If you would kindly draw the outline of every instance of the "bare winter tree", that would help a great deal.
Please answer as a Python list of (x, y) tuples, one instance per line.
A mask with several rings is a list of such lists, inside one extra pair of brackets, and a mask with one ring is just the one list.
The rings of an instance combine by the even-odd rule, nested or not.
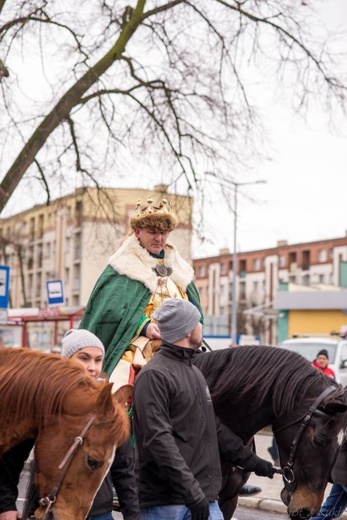
[(335, 74), (326, 33), (313, 30), (314, 13), (308, 2), (293, 0), (133, 0), (129, 6), (125, 0), (10, 0), (0, 0), (0, 86), (2, 92), (0, 158), (0, 212), (4, 208), (17, 186), (33, 185), (36, 192), (44, 191), (49, 202), (53, 188), (63, 190), (80, 185), (103, 185), (123, 175), (131, 175), (134, 165), (143, 165), (144, 173), (159, 168), (167, 185), (184, 178), (188, 188), (199, 186), (197, 173), (222, 165), (249, 164), (262, 153), (262, 128), (257, 116), (257, 78), (267, 81), (281, 80), (289, 89), (295, 109), (306, 110), (311, 99), (318, 99), (344, 106), (346, 89), (344, 78)]

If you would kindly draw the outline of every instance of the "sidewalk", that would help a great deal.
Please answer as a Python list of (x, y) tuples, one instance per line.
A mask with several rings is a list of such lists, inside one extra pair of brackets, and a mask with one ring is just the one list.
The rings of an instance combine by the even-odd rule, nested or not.
[[(238, 501), (238, 505), (263, 510), (287, 514), (286, 507), (279, 496), (283, 487), (282, 475), (275, 474), (273, 479), (263, 477), (259, 477), (252, 473), (247, 483), (260, 487), (263, 490), (259, 494), (248, 497), (239, 497)], [(271, 446), (272, 440), (272, 434), (265, 431), (262, 431), (255, 436), (256, 449), (259, 456), (270, 461), (272, 461), (267, 448)], [(325, 497), (329, 494), (331, 486), (329, 483), (325, 493)], [(347, 520), (347, 512), (346, 512), (338, 518), (345, 520)]]

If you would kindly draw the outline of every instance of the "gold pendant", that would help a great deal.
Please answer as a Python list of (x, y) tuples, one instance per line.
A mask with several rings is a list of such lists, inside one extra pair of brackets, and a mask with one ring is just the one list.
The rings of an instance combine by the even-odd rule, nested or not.
[(158, 276), (163, 277), (170, 276), (172, 273), (172, 268), (165, 266), (162, 262), (161, 264), (157, 264), (154, 270)]

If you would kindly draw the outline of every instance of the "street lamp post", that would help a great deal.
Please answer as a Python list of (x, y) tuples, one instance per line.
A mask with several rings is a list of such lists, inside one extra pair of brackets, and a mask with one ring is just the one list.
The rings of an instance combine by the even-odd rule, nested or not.
[(241, 186), (264, 183), (267, 181), (263, 180), (259, 180), (251, 182), (240, 182), (226, 181), (234, 186), (234, 222), (233, 245), (233, 274), (232, 297), (232, 308), (231, 331), (231, 340), (233, 345), (237, 343), (237, 293), (236, 289), (237, 275), (237, 209), (237, 205), (238, 187)]
[[(234, 188), (234, 210), (233, 245), (233, 255), (232, 270), (233, 274), (232, 297), (231, 329), (231, 341), (233, 345), (237, 343), (237, 292), (236, 288), (237, 274), (237, 206), (238, 188), (241, 186), (266, 183), (266, 180), (261, 180), (246, 182), (237, 182), (226, 179), (220, 179), (222, 183), (231, 184)], [(205, 172), (205, 174), (213, 176), (216, 180), (219, 177), (213, 172)]]

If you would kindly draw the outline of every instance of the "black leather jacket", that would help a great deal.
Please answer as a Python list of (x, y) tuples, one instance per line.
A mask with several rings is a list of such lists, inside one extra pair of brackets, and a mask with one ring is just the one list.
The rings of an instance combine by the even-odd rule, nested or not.
[(156, 505), (181, 504), (192, 505), (199, 502), (205, 497), (211, 502), (217, 500), (221, 482), (221, 471), (214, 411), (209, 391), (204, 376), (191, 362), (194, 350), (163, 343), (161, 349), (139, 373), (135, 382), (133, 399), (134, 421), (134, 429), (139, 466), (139, 479), (140, 507), (150, 507)]

